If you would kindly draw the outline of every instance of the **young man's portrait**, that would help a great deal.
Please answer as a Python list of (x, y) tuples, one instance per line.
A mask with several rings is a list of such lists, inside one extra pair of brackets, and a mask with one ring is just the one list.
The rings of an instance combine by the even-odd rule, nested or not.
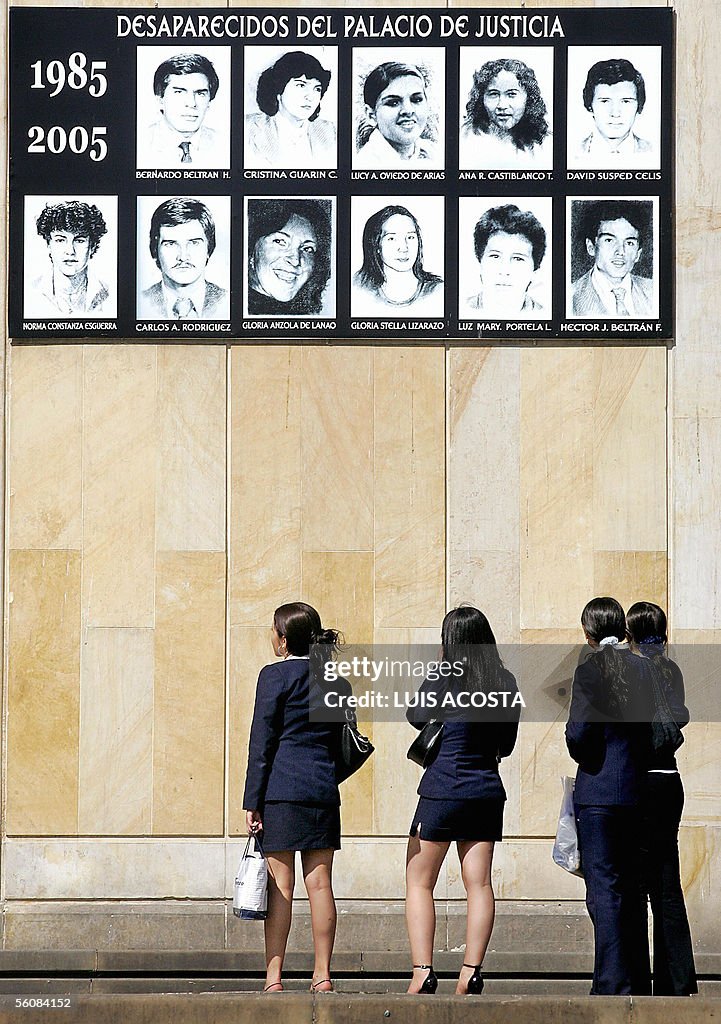
[(615, 50), (595, 47), (570, 47), (569, 53), (568, 130), (568, 168), (646, 168), (659, 166), (660, 98), (660, 78), (661, 64), (659, 47), (619, 47)]
[(29, 318), (57, 317), (78, 318), (116, 317), (117, 313), (116, 278), (117, 214), (117, 196), (87, 198), (45, 197), (27, 197), (25, 208), (25, 270), (24, 315)]
[(601, 200), (569, 200), (571, 229), (570, 256), (570, 294), (567, 315), (574, 318), (616, 318), (651, 319), (658, 317), (658, 286), (653, 277), (654, 253), (658, 248), (654, 243), (654, 206), (658, 200), (646, 199), (605, 199)]
[[(146, 260), (139, 260), (138, 279), (137, 314), (139, 319), (194, 320), (228, 320), (230, 316), (230, 296), (227, 286), (229, 271), (227, 240), (222, 254), (217, 254), (216, 218), (210, 208), (211, 203), (219, 213), (226, 228), (230, 221), (229, 197), (207, 197), (202, 201), (196, 198), (176, 197), (166, 199), (158, 205), (154, 197), (143, 197), (139, 201), (138, 243), (140, 249), (144, 242), (160, 279), (144, 287), (150, 272)], [(154, 205), (148, 225), (147, 216), (150, 204)]]
[(229, 168), (230, 162), (230, 52), (228, 47), (207, 48), (203, 51), (171, 51), (166, 47), (139, 47), (138, 52), (138, 92), (137, 167), (142, 168), (179, 168), (189, 170), (200, 168)]

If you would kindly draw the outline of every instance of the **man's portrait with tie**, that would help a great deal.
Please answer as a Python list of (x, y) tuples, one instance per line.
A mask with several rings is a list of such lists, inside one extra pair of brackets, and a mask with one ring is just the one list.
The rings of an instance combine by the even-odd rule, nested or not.
[[(209, 205), (218, 207), (219, 223), (230, 225), (229, 197), (206, 197), (204, 202), (194, 198), (173, 197), (165, 200), (152, 211), (149, 230), (149, 242), (144, 214), (148, 204), (157, 202), (157, 197), (144, 197), (139, 200), (139, 234), (146, 240), (151, 258), (161, 275), (160, 280), (145, 288), (143, 278), (148, 274), (147, 261), (139, 257), (137, 315), (139, 319), (186, 320), (228, 320), (230, 316), (230, 295), (226, 287), (207, 279), (208, 265), (217, 249), (216, 222)], [(216, 276), (227, 283), (230, 264), (215, 257), (213, 264)], [(226, 237), (224, 247), (227, 256), (228, 241)]]
[[(180, 168), (190, 170), (197, 168), (226, 168), (230, 167), (229, 106), (229, 47), (213, 48), (210, 56), (202, 52), (167, 53), (167, 48), (138, 48), (138, 131), (137, 164), (139, 168)], [(154, 102), (149, 104), (149, 88), (151, 81)], [(148, 124), (148, 111), (153, 110), (152, 121)], [(165, 57), (158, 63), (158, 56)]]
[(606, 199), (602, 200), (570, 200), (571, 218), (570, 316), (577, 318), (626, 318), (645, 319), (658, 317), (658, 289), (653, 279), (653, 203), (652, 199)]

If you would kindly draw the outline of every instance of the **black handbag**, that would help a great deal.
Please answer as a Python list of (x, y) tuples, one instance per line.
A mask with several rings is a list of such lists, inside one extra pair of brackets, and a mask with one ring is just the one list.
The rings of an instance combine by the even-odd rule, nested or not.
[(344, 781), (357, 771), (370, 757), (374, 751), (374, 747), (368, 738), (358, 730), (355, 714), (351, 710), (346, 710), (346, 720), (343, 724), (342, 729), (339, 754), (336, 764), (336, 780), (339, 784)]
[(407, 751), (407, 758), (424, 768), (428, 767), (435, 759), (439, 751), (444, 725), (443, 721), (430, 720), (421, 730)]
[(684, 737), (680, 727), (673, 717), (663, 686), (658, 677), (658, 667), (652, 663), (652, 681), (654, 708), (654, 713), (651, 722), (651, 740), (654, 753), (673, 753), (684, 743)]

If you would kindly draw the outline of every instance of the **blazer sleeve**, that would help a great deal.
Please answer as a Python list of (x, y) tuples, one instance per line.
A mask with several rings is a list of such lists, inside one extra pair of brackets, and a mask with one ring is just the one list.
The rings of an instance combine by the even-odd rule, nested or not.
[(685, 702), (685, 689), (683, 675), (678, 665), (674, 661), (669, 661), (670, 673), (669, 686), (667, 689), (667, 699), (669, 704), (669, 708), (676, 723), (682, 728), (687, 725), (690, 719), (690, 714)]
[[(503, 758), (510, 756), (515, 746), (517, 738), (521, 711), (519, 707), (508, 709), (505, 720), (498, 725), (498, 757)], [(507, 692), (518, 693), (518, 688), (516, 679), (507, 669), (504, 673), (503, 686)]]
[(256, 689), (254, 710), (250, 733), (247, 771), (243, 803), (243, 808), (247, 810), (256, 810), (263, 805), (273, 760), (278, 747), (283, 721), (283, 709), (286, 697), (283, 678), (276, 666), (270, 665), (261, 669)]
[(415, 706), (409, 707), (406, 712), (406, 720), (418, 730), (422, 729), (429, 721), (439, 719), (440, 714), (434, 713), (433, 708), (441, 706), (441, 698), (438, 691), (439, 683), (425, 679), (417, 692), (418, 700)]
[(603, 743), (604, 730), (603, 725), (599, 720), (599, 712), (596, 706), (598, 699), (598, 690), (601, 680), (600, 673), (594, 659), (590, 659), (579, 664), (575, 672), (572, 687), (572, 693), (569, 717), (565, 731), (566, 744), (570, 755), (578, 763), (594, 759)]

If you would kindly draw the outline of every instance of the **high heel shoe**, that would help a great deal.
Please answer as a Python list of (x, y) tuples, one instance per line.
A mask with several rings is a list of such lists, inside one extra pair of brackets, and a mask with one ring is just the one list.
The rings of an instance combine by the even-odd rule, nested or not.
[(427, 969), (429, 973), (420, 988), (418, 994), (433, 994), (436, 992), (438, 984), (438, 979), (433, 969), (432, 965), (420, 964), (418, 965), (413, 965), (413, 969)]
[(483, 992), (484, 984), (484, 980), (481, 973), (481, 965), (473, 965), (463, 963), (464, 967), (472, 968), (473, 972), (467, 983), (466, 994), (479, 995)]

